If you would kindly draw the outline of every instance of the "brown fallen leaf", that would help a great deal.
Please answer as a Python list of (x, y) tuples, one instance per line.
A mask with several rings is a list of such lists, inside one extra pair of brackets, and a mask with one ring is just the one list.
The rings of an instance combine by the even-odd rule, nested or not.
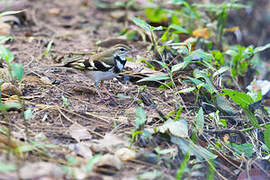
[(64, 174), (63, 170), (58, 166), (55, 164), (47, 162), (37, 162), (33, 163), (28, 163), (22, 167), (19, 171), (20, 177), (22, 179), (40, 179), (41, 177), (45, 177), (48, 179), (62, 179)]
[(8, 83), (6, 82), (2, 84), (1, 87), (2, 96), (4, 97), (9, 96), (15, 95), (22, 96), (22, 92), (14, 85), (13, 84), (8, 82)]
[(123, 147), (125, 147), (129, 145), (128, 141), (125, 140), (120, 137), (110, 133), (107, 133), (102, 140), (97, 140), (97, 141), (91, 145), (91, 149), (95, 152), (109, 152), (113, 153), (117, 150)]
[(122, 161), (134, 160), (136, 156), (136, 152), (127, 148), (122, 148), (118, 150), (115, 152), (115, 155)]
[(122, 165), (122, 163), (120, 159), (116, 156), (111, 154), (105, 154), (100, 158), (98, 162), (95, 166), (95, 170), (98, 172), (109, 174), (114, 174), (121, 169)]
[(80, 142), (82, 140), (88, 140), (92, 138), (91, 134), (88, 131), (86, 127), (84, 127), (79, 124), (76, 123), (74, 124), (69, 127), (69, 132), (72, 138), (73, 138), (78, 142)]
[(78, 155), (79, 155), (83, 157), (87, 160), (91, 159), (93, 155), (91, 150), (90, 150), (89, 146), (85, 145), (87, 144), (80, 143), (76, 143), (78, 144), (71, 144), (69, 145), (69, 149), (73, 151)]
[(10, 35), (11, 27), (9, 24), (2, 22), (0, 22), (0, 36), (5, 36)]

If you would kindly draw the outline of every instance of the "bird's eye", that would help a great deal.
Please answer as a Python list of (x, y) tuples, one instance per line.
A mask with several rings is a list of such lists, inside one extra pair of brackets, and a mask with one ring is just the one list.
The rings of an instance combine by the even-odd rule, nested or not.
[(126, 50), (124, 48), (120, 48), (120, 51), (124, 52)]

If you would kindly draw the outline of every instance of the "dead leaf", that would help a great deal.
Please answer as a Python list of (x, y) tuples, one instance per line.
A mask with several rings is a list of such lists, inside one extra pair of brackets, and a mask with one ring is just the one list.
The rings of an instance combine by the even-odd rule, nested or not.
[(103, 139), (96, 141), (96, 143), (91, 145), (91, 149), (95, 152), (109, 152), (114, 153), (116, 150), (129, 145), (129, 143), (125, 140), (117, 136), (110, 133), (107, 133), (104, 137)]
[(0, 36), (5, 36), (10, 35), (11, 26), (9, 24), (2, 22), (0, 22)]
[(22, 92), (15, 86), (11, 83), (3, 83), (1, 86), (1, 90), (3, 97), (8, 96), (16, 95), (21, 96), (22, 96)]
[[(7, 68), (0, 68), (0, 80), (4, 81), (2, 83), (6, 82), (10, 82), (11, 81), (11, 77), (9, 72)], [(1, 81), (0, 83), (1, 85)]]
[(210, 37), (210, 30), (207, 28), (203, 28), (201, 29), (197, 29), (192, 32), (192, 35), (196, 37), (201, 37), (205, 39), (206, 40), (208, 40)]
[(60, 167), (55, 164), (54, 164), (47, 162), (37, 162), (33, 163), (28, 163), (22, 167), (19, 171), (20, 177), (22, 179), (38, 179), (38, 178), (46, 176), (47, 177), (53, 177), (50, 179), (62, 179), (63, 177), (64, 172), (63, 171)]
[(171, 119), (170, 119), (166, 121), (162, 126), (158, 127), (158, 130), (162, 133), (166, 133), (164, 132), (168, 131), (173, 135), (175, 136), (185, 138), (183, 137), (188, 137), (188, 128), (187, 124), (185, 120), (181, 120), (175, 121)]
[(270, 175), (269, 177), (270, 171), (266, 171), (264, 172), (258, 168), (251, 168), (253, 169), (249, 169), (247, 173), (246, 171), (241, 172), (237, 179), (238, 180), (249, 180), (247, 179), (256, 180), (265, 180), (269, 179)]
[(40, 78), (40, 80), (43, 84), (47, 85), (51, 85), (52, 83), (52, 82), (48, 77), (44, 76)]
[(224, 32), (234, 32), (240, 29), (239, 28), (238, 26), (235, 26), (231, 28), (224, 28)]
[(73, 151), (77, 154), (83, 157), (87, 160), (91, 159), (93, 155), (92, 156), (92, 152), (89, 147), (90, 146), (85, 145), (87, 144), (80, 143), (76, 143), (78, 144), (73, 144), (69, 145), (69, 149)]
[(131, 150), (127, 148), (122, 148), (118, 150), (115, 152), (115, 155), (122, 161), (134, 160), (136, 156), (136, 152)]
[(52, 16), (59, 15), (60, 14), (61, 10), (58, 8), (52, 8), (50, 9), (49, 9), (48, 13), (50, 13), (48, 14)]
[(69, 128), (69, 132), (72, 138), (73, 138), (78, 142), (80, 142), (82, 140), (87, 140), (92, 138), (91, 134), (88, 132), (87, 128), (82, 126), (79, 124), (76, 123), (72, 125)]
[(107, 169), (108, 169), (109, 172), (116, 171), (120, 170), (122, 166), (122, 163), (118, 157), (114, 155), (110, 154), (106, 154), (104, 155), (100, 158), (98, 163), (96, 165), (97, 169), (95, 170), (99, 171), (103, 171)]

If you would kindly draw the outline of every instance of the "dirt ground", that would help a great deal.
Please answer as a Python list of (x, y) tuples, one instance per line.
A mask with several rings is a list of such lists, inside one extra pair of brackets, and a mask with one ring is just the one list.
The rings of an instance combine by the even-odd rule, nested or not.
[[(122, 77), (109, 81), (105, 81), (103, 85), (107, 88), (114, 98), (109, 98), (104, 102), (100, 100), (92, 81), (82, 74), (66, 69), (50, 67), (64, 62), (74, 55), (88, 54), (101, 49), (95, 43), (108, 39), (117, 38), (125, 26), (125, 22), (117, 18), (109, 11), (98, 9), (92, 0), (67, 0), (63, 1), (45, 0), (30, 1), (20, 24), (13, 25), (11, 34), (15, 39), (6, 45), (15, 56), (14, 62), (24, 64), (25, 74), (20, 86), (26, 108), (31, 107), (33, 111), (33, 117), (27, 123), (27, 132), (25, 128), (25, 123), (21, 112), (9, 112), (14, 137), (25, 140), (27, 135), (33, 140), (38, 140), (43, 135), (47, 137), (46, 142), (67, 147), (77, 141), (70, 134), (70, 125), (77, 124), (88, 129), (91, 135), (91, 140), (100, 140), (108, 133), (113, 133), (128, 140), (136, 126), (134, 121), (137, 117), (136, 110), (140, 104), (144, 104), (144, 109), (147, 115), (147, 123), (145, 128), (150, 127), (163, 121), (158, 111), (152, 106), (153, 102), (164, 115), (176, 109), (174, 100), (184, 107), (183, 117), (188, 121), (194, 119), (194, 114), (186, 113), (194, 107), (195, 96), (174, 96), (170, 90), (161, 90), (153, 85), (142, 90), (141, 84), (131, 82), (125, 83)], [(119, 179), (123, 176), (127, 179), (132, 179), (145, 172), (156, 170), (164, 174), (163, 179), (174, 179), (178, 167), (184, 157), (179, 157), (174, 160), (166, 161), (156, 164), (150, 161), (136, 160), (125, 162), (120, 172), (104, 166), (104, 171), (92, 173), (87, 179)], [(72, 153), (66, 147), (49, 152), (50, 155), (38, 156), (34, 153), (24, 157), (26, 162), (33, 162), (42, 161), (65, 165), (65, 156)], [(129, 56), (134, 58), (138, 56), (147, 57), (148, 55), (144, 44), (135, 42), (128, 44), (137, 51)], [(155, 148), (155, 144), (147, 145), (135, 145), (137, 151), (150, 152)], [(227, 178), (236, 178), (230, 169), (222, 165), (215, 168), (220, 169)], [(161, 137), (155, 140), (159, 147), (174, 148)], [(44, 55), (45, 50), (52, 40), (52, 46), (49, 54)], [(68, 107), (63, 102), (63, 96), (68, 100)], [(123, 94), (127, 98), (118, 98), (118, 94)], [(105, 91), (101, 88), (102, 95), (106, 96)], [(12, 178), (16, 179), (15, 174), (9, 174)], [(205, 174), (207, 170), (205, 165), (203, 169)], [(13, 157), (13, 161), (20, 161)], [(183, 83), (181, 89), (185, 88)], [(1, 119), (2, 124), (6, 123)], [(143, 100), (139, 102), (138, 98)], [(53, 176), (47, 178), (53, 179)]]

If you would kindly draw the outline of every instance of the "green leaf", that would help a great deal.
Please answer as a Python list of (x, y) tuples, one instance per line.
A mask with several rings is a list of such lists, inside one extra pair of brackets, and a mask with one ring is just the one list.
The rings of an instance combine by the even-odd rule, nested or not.
[(167, 12), (165, 11), (161, 8), (146, 8), (145, 11), (146, 17), (152, 22), (156, 23), (162, 21), (167, 21)]
[(185, 61), (183, 62), (172, 66), (171, 72), (174, 73), (172, 72), (176, 72), (180, 70), (185, 68), (191, 61)]
[(14, 38), (11, 36), (0, 36), (0, 43), (4, 43), (9, 40), (13, 40)]
[(203, 131), (204, 125), (204, 115), (202, 107), (200, 107), (199, 111), (196, 117), (196, 125), (195, 123), (196, 127), (197, 131), (198, 130), (199, 135), (201, 135)]
[(6, 104), (1, 104), (0, 102), (0, 111), (8, 111), (10, 109), (17, 108), (15, 109), (19, 109), (23, 106), (19, 103), (14, 102)]
[(27, 109), (24, 113), (24, 118), (27, 120), (31, 119), (33, 116), (31, 108)]
[(254, 50), (255, 55), (257, 53), (265, 50), (269, 48), (270, 48), (270, 43), (267, 44), (263, 46), (258, 47), (257, 46)]
[(243, 110), (247, 116), (253, 126), (257, 128), (258, 126), (259, 128), (257, 117), (253, 114), (255, 113), (253, 113), (248, 109), (250, 108), (243, 108)]
[(176, 94), (184, 93), (188, 93), (192, 92), (197, 88), (193, 87), (188, 87), (190, 88), (186, 88), (181, 90), (175, 93), (178, 93)]
[(69, 103), (67, 98), (66, 97), (62, 95), (62, 100), (63, 104), (67, 109), (69, 107)]
[(11, 65), (11, 71), (12, 77), (18, 79), (19, 81), (23, 78), (24, 72), (24, 68), (22, 64), (14, 63), (12, 64)]
[(224, 66), (222, 67), (213, 74), (213, 78), (216, 76), (221, 74), (227, 71), (228, 69), (229, 71), (229, 67), (228, 66)]
[(8, 164), (6, 163), (0, 162), (0, 172), (4, 172), (2, 173), (6, 172), (15, 171), (17, 168), (17, 166), (12, 164)]
[(86, 171), (87, 172), (91, 172), (95, 164), (99, 162), (99, 161), (102, 156), (101, 154), (96, 154), (98, 155), (94, 155), (87, 163), (84, 168)]
[(144, 126), (144, 124), (146, 121), (146, 114), (143, 108), (139, 106), (136, 111), (137, 119), (135, 120), (136, 128), (139, 129), (143, 124)]
[(269, 123), (266, 127), (266, 129), (264, 131), (264, 143), (270, 151), (270, 127)]
[(187, 166), (190, 158), (190, 154), (188, 153), (186, 153), (186, 154), (183, 161), (182, 162), (180, 166), (177, 171), (176, 176), (176, 180), (181, 180)]
[(10, 63), (14, 58), (13, 54), (6, 48), (2, 45), (0, 45), (0, 58), (4, 60), (8, 63)]
[(53, 42), (53, 40), (51, 40), (48, 44), (46, 49), (42, 56), (45, 56), (49, 54), (50, 53)]
[(193, 72), (193, 76), (198, 79), (201, 78), (203, 78), (206, 84), (202, 87), (205, 87), (212, 95), (216, 90), (216, 89), (212, 82), (206, 73), (206, 72), (203, 71), (198, 69), (195, 69)]
[(151, 26), (144, 21), (135, 17), (133, 17), (132, 20), (135, 24), (143, 29), (148, 32), (149, 32), (153, 31), (151, 30)]
[(171, 24), (169, 27), (169, 29), (173, 29), (177, 30), (177, 33), (183, 33), (188, 34), (188, 31), (186, 29), (179, 25), (175, 24)]
[(191, 52), (190, 56), (184, 58), (185, 60), (190, 59), (201, 59), (205, 61), (210, 61), (214, 58), (213, 57), (211, 54), (207, 53), (202, 50), (198, 49), (199, 50), (192, 51), (192, 54)]
[(156, 76), (147, 77), (142, 79), (136, 82), (152, 81), (156, 81), (167, 80), (169, 79), (169, 76), (167, 75), (154, 75)]
[(233, 151), (239, 155), (242, 155), (240, 154), (244, 153), (246, 157), (250, 158), (255, 151), (253, 149), (253, 145), (251, 144), (240, 144), (240, 145), (232, 143), (232, 146), (235, 151)]
[(239, 92), (234, 90), (224, 89), (223, 90), (224, 93), (221, 95), (227, 95), (237, 104), (243, 108), (248, 108), (248, 106), (254, 103), (254, 101), (251, 96), (250, 96), (247, 94), (243, 92)]
[(238, 112), (230, 103), (225, 97), (226, 96), (217, 96), (215, 100), (216, 107), (220, 110), (225, 112), (232, 116), (237, 114)]
[(185, 154), (188, 153), (191, 155), (195, 155), (199, 161), (203, 161), (205, 159), (209, 160), (212, 159), (216, 159), (217, 157), (218, 156), (210, 152), (206, 149), (200, 146), (193, 143), (192, 141), (184, 139), (185, 138), (180, 138), (172, 136), (171, 138), (171, 142), (177, 144), (177, 145), (181, 151)]
[(143, 180), (156, 179), (160, 179), (157, 177), (161, 177), (162, 175), (163, 174), (159, 171), (155, 170), (154, 171), (146, 172), (140, 175), (139, 174), (138, 180)]
[(184, 4), (186, 0), (171, 0), (167, 3), (170, 4), (179, 5)]

